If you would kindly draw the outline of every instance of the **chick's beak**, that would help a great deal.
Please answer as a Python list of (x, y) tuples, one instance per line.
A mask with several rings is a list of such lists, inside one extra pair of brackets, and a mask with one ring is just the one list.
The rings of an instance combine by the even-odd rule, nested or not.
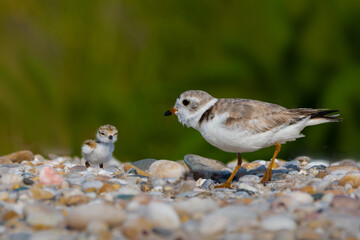
[(164, 113), (165, 116), (169, 116), (175, 114), (178, 110), (178, 109), (174, 107)]

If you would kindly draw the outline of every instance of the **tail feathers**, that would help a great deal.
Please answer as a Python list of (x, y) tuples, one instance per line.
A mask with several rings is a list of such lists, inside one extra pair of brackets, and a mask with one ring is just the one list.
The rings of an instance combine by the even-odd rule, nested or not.
[(329, 122), (338, 122), (342, 121), (342, 118), (339, 118), (340, 114), (332, 114), (340, 111), (338, 110), (321, 110), (317, 111), (310, 114), (307, 116), (311, 118), (310, 119), (307, 125), (309, 126), (314, 125), (316, 125)]
[(339, 110), (320, 110), (320, 111), (310, 114), (310, 119), (316, 119), (320, 118), (321, 119), (325, 119), (329, 120), (333, 122), (338, 122), (342, 120), (343, 119), (339, 118), (340, 114), (338, 114), (328, 115), (330, 114), (339, 112)]

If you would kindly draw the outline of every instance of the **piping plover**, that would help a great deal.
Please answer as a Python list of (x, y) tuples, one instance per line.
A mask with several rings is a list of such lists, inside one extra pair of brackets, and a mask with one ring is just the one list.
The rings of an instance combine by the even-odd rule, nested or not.
[(288, 141), (292, 141), (303, 136), (300, 132), (307, 126), (315, 125), (328, 122), (336, 122), (340, 121), (338, 115), (328, 115), (339, 111), (338, 110), (316, 109), (305, 108), (291, 109), (287, 109), (281, 106), (274, 104), (255, 100), (243, 99), (218, 99), (203, 91), (199, 90), (190, 90), (181, 94), (177, 99), (174, 107), (166, 112), (164, 116), (177, 115), (179, 122), (188, 127), (192, 127), (200, 132), (207, 142), (216, 147), (224, 151), (237, 153), (238, 157), (238, 163), (232, 174), (225, 184), (215, 186), (230, 188), (231, 181), (241, 166), (241, 153), (248, 152), (252, 152), (270, 146), (275, 145), (275, 152), (267, 169), (261, 181), (264, 184), (271, 180), (271, 171), (275, 159), (280, 151), (281, 145)]
[(82, 155), (85, 160), (86, 167), (90, 167), (90, 163), (99, 164), (100, 168), (103, 168), (103, 164), (111, 159), (114, 148), (114, 142), (116, 142), (118, 132), (115, 126), (109, 125), (105, 125), (100, 127), (97, 133), (97, 140), (87, 140), (82, 147)]

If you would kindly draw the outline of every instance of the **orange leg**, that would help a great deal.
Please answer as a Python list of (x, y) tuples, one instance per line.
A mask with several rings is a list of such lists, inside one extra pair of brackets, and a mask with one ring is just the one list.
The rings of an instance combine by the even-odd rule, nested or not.
[(280, 151), (281, 148), (281, 144), (277, 142), (275, 144), (275, 151), (270, 163), (266, 171), (265, 172), (263, 177), (260, 182), (264, 184), (264, 185), (269, 181), (271, 181), (272, 172), (272, 168), (274, 164), (275, 159)]
[(241, 167), (242, 161), (241, 155), (242, 154), (238, 153), (238, 161), (237, 165), (229, 178), (225, 183), (220, 185), (216, 185), (215, 188), (226, 188), (224, 187), (231, 189), (231, 186), (230, 186), (233, 179), (236, 174)]

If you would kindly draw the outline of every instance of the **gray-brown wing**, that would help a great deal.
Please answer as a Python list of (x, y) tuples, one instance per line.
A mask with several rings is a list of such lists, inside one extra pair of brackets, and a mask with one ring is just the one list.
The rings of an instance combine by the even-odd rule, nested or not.
[(240, 127), (247, 130), (251, 131), (255, 133), (265, 132), (276, 127), (286, 124), (291, 124), (298, 121), (303, 118), (303, 117), (281, 106), (275, 104), (258, 101), (254, 100), (240, 99), (223, 99), (218, 101), (218, 109), (224, 112), (226, 108), (229, 114), (228, 118), (224, 122), (223, 127), (231, 129), (235, 129)]

